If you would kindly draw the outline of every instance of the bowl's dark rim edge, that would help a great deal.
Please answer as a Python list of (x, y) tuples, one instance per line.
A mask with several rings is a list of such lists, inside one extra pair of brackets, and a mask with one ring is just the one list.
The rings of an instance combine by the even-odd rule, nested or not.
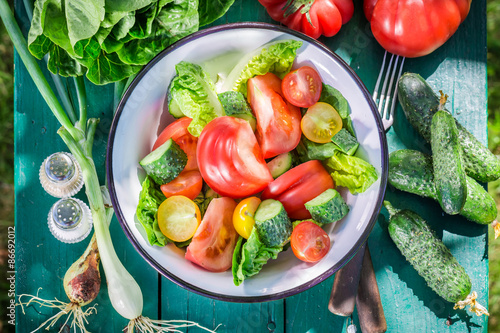
[[(106, 168), (111, 200), (118, 220), (127, 236), (135, 248), (151, 266), (164, 276), (176, 284), (197, 294), (219, 300), (232, 302), (249, 303), (277, 300), (297, 294), (314, 286), (328, 278), (347, 263), (355, 254), (360, 247), (367, 239), (374, 226), (381, 208), (387, 184), (388, 164), (388, 150), (386, 137), (380, 116), (371, 96), (363, 83), (351, 67), (345, 61), (323, 44), (303, 34), (282, 26), (257, 22), (240, 22), (221, 25), (198, 31), (176, 42), (160, 53), (141, 70), (126, 91), (119, 104), (113, 119), (108, 139), (106, 158)], [(347, 255), (335, 265), (321, 275), (306, 283), (286, 291), (263, 296), (238, 296), (221, 294), (208, 291), (193, 285), (175, 276), (158, 264), (137, 242), (125, 220), (117, 200), (113, 179), (112, 160), (113, 144), (117, 125), (125, 104), (134, 88), (152, 67), (166, 55), (183, 45), (194, 40), (216, 32), (242, 28), (264, 29), (284, 32), (305, 40), (321, 49), (337, 60), (347, 71), (361, 89), (370, 106), (377, 124), (381, 146), (382, 175), (380, 181), (380, 188), (375, 209), (362, 235)]]

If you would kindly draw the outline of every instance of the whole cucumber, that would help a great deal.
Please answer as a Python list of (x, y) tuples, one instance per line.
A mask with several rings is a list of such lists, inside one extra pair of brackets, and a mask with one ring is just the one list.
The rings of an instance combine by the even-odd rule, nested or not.
[[(388, 179), (389, 183), (397, 189), (422, 196), (438, 200), (434, 181), (432, 157), (416, 150), (403, 149), (390, 153), (389, 158), (389, 172)], [(482, 186), (473, 179), (467, 176), (466, 178), (467, 186), (467, 198), (463, 208), (459, 214), (465, 217), (469, 220), (481, 224), (488, 224), (495, 220), (497, 213), (496, 205), (494, 200)]]
[(388, 228), (390, 236), (400, 251), (415, 269), (419, 275), (423, 277), (428, 285), (440, 296), (447, 301), (455, 303), (463, 300), (467, 298), (471, 291), (471, 281), (465, 270), (458, 262), (441, 240), (437, 238), (424, 219), (414, 212), (409, 210), (402, 210), (391, 216)]
[(467, 193), (466, 174), (462, 165), (462, 153), (458, 138), (458, 132), (454, 118), (448, 111), (442, 110), (438, 110), (434, 115), (431, 122), (431, 144), (433, 160), (433, 166), (434, 182), (438, 201), (445, 212), (451, 215), (458, 214), (462, 209), (466, 201)]
[[(440, 99), (434, 92), (424, 79), (420, 75), (412, 73), (405, 73), (401, 77), (398, 83), (398, 97), (407, 119), (423, 138), (429, 142), (431, 139), (431, 126), (432, 116), (438, 111), (440, 104)], [(494, 154), (493, 154), (466, 129), (461, 124), (456, 121), (456, 125), (458, 130), (459, 141), (463, 152), (463, 162), (467, 175), (479, 181), (485, 182), (489, 182), (500, 178), (500, 162)]]

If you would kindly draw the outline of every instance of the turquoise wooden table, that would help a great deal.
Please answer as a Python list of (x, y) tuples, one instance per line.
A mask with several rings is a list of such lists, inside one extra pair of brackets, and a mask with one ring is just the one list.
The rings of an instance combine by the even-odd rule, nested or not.
[[(15, 58), (15, 157), (16, 205), (16, 293), (36, 294), (40, 286), (39, 296), (46, 299), (66, 300), (62, 280), (67, 269), (83, 252), (88, 241), (70, 245), (57, 242), (47, 228), (47, 214), (55, 199), (44, 192), (38, 180), (38, 170), (44, 158), (55, 151), (68, 151), (56, 132), (59, 125), (37, 91), (20, 60)], [(143, 314), (152, 318), (192, 320), (213, 329), (219, 325), (218, 332), (345, 332), (345, 319), (331, 314), (327, 308), (333, 277), (303, 293), (278, 301), (248, 304), (230, 303), (206, 298), (185, 290), (159, 275), (135, 250), (114, 218), (110, 226), (114, 245), (121, 260), (140, 285), (146, 302)], [(369, 239), (369, 244), (387, 321), (389, 332), (487, 332), (487, 317), (472, 317), (466, 310), (453, 310), (453, 305), (444, 301), (425, 285), (424, 281), (406, 262), (389, 238), (386, 228), (387, 212), (383, 211)], [(463, 125), (485, 143), (487, 139), (486, 76), (486, 0), (474, 0), (469, 15), (457, 32), (445, 45), (430, 55), (419, 59), (407, 59), (404, 70), (420, 73), (437, 90), (441, 89), (450, 96), (448, 107)], [(467, 221), (461, 217), (444, 216), (437, 203), (388, 188), (386, 196), (397, 207), (411, 208), (427, 219), (469, 274), (481, 304), (488, 304), (488, 265), (487, 228)], [(373, 89), (384, 52), (371, 35), (369, 25), (362, 13), (362, 1), (355, 1), (355, 15), (336, 37), (319, 39), (344, 59), (358, 74), (369, 90)], [(103, 183), (104, 179), (106, 144), (113, 113), (113, 85), (97, 87), (87, 83), (89, 116), (102, 118), (95, 138), (94, 158)], [(95, 302), (97, 313), (91, 316), (88, 327), (91, 332), (120, 332), (128, 322), (114, 311), (110, 303), (104, 278), (100, 293)], [(404, 117), (402, 110), (398, 108), (394, 125), (387, 134), (390, 151), (407, 147), (429, 152), (429, 148), (412, 129)], [(259, 3), (254, 0), (236, 0), (228, 13), (214, 24), (245, 21), (273, 22)], [(16, 319), (17, 332), (30, 332), (55, 313), (55, 310), (30, 306), (24, 315), (18, 308)], [(26, 34), (29, 25), (21, 0), (16, 3), (17, 18)], [(78, 197), (85, 200), (82, 190)], [(188, 332), (202, 332), (198, 328)]]

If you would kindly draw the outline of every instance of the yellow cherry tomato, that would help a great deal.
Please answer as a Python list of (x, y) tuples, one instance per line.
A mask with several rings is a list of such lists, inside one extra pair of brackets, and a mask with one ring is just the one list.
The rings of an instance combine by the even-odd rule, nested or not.
[(161, 232), (167, 237), (173, 241), (178, 242), (188, 241), (195, 233), (201, 221), (201, 214), (197, 205), (190, 199), (184, 196), (171, 196), (161, 203), (158, 209), (158, 222)]
[(329, 104), (321, 102), (318, 102), (309, 108), (301, 120), (301, 129), (306, 138), (317, 143), (328, 143), (334, 135), (342, 129), (342, 119), (336, 109)]
[(246, 239), (248, 239), (253, 228), (255, 222), (254, 215), (257, 209), (261, 202), (260, 198), (254, 197), (250, 197), (241, 201), (236, 207), (233, 214), (233, 224), (235, 229), (238, 233), (240, 235)]

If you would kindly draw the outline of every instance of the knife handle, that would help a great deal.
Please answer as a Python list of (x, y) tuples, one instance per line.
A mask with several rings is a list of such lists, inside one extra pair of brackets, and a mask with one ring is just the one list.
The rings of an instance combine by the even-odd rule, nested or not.
[(328, 306), (329, 311), (336, 315), (345, 316), (351, 316), (354, 310), (356, 296), (358, 289), (362, 264), (365, 251), (365, 244), (363, 244), (352, 259), (336, 273)]
[(387, 331), (387, 325), (382, 305), (379, 291), (368, 246), (366, 246), (365, 251), (359, 284), (358, 293), (356, 299), (356, 304), (360, 326), (363, 333), (382, 333)]

